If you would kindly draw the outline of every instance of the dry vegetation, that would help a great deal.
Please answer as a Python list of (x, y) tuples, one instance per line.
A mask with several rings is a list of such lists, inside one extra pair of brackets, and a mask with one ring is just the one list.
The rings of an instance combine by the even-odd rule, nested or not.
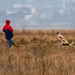
[[(60, 41), (57, 37), (56, 35), (57, 29), (56, 31), (52, 30), (41, 30), (37, 31), (33, 30), (34, 31), (30, 30), (24, 30), (20, 31), (15, 31), (14, 33), (13, 44), (11, 48), (9, 49), (6, 48), (6, 42), (5, 37), (3, 33), (0, 33), (0, 75), (75, 75), (75, 45), (72, 47), (66, 46), (62, 46)], [(67, 38), (70, 43), (72, 39), (75, 43), (75, 31), (73, 30), (65, 30), (67, 31), (63, 30), (65, 31), (60, 31), (65, 37), (66, 38)]]

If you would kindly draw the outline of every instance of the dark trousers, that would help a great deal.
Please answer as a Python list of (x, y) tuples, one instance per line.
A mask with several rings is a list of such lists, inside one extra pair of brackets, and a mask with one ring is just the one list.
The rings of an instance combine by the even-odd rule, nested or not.
[(12, 44), (12, 40), (11, 39), (7, 39), (7, 47), (9, 47), (10, 48)]

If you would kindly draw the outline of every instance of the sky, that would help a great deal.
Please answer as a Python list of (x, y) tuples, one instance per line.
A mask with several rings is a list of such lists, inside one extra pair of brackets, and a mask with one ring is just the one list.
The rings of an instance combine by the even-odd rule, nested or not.
[(64, 28), (66, 29), (75, 28), (75, 20), (74, 22), (75, 18), (75, 0), (0, 0), (0, 28), (2, 28), (5, 24), (5, 20), (7, 19), (11, 20), (11, 26), (16, 29), (64, 29)]

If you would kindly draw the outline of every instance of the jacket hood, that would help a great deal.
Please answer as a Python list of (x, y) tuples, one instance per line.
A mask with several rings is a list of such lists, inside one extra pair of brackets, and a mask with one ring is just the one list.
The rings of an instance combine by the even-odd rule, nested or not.
[(10, 25), (10, 20), (6, 20), (6, 25)]

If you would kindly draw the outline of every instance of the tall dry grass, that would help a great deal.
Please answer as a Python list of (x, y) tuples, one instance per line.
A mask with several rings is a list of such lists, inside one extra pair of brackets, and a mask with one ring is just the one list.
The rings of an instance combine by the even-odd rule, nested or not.
[[(20, 32), (16, 31), (14, 33), (13, 44), (11, 48), (9, 49), (6, 48), (6, 42), (5, 37), (3, 33), (0, 33), (0, 62), (0, 75), (75, 75), (75, 45), (71, 47), (67, 46), (62, 46), (60, 40), (58, 39), (56, 35), (56, 31), (53, 30), (49, 31), (44, 30), (42, 31), (43, 30), (38, 31), (32, 30), (34, 31), (29, 30), (25, 30), (24, 32), (24, 30)], [(65, 31), (61, 31), (61, 32), (70, 43), (72, 39), (75, 43), (75, 32), (72, 32), (71, 30), (67, 32)]]

